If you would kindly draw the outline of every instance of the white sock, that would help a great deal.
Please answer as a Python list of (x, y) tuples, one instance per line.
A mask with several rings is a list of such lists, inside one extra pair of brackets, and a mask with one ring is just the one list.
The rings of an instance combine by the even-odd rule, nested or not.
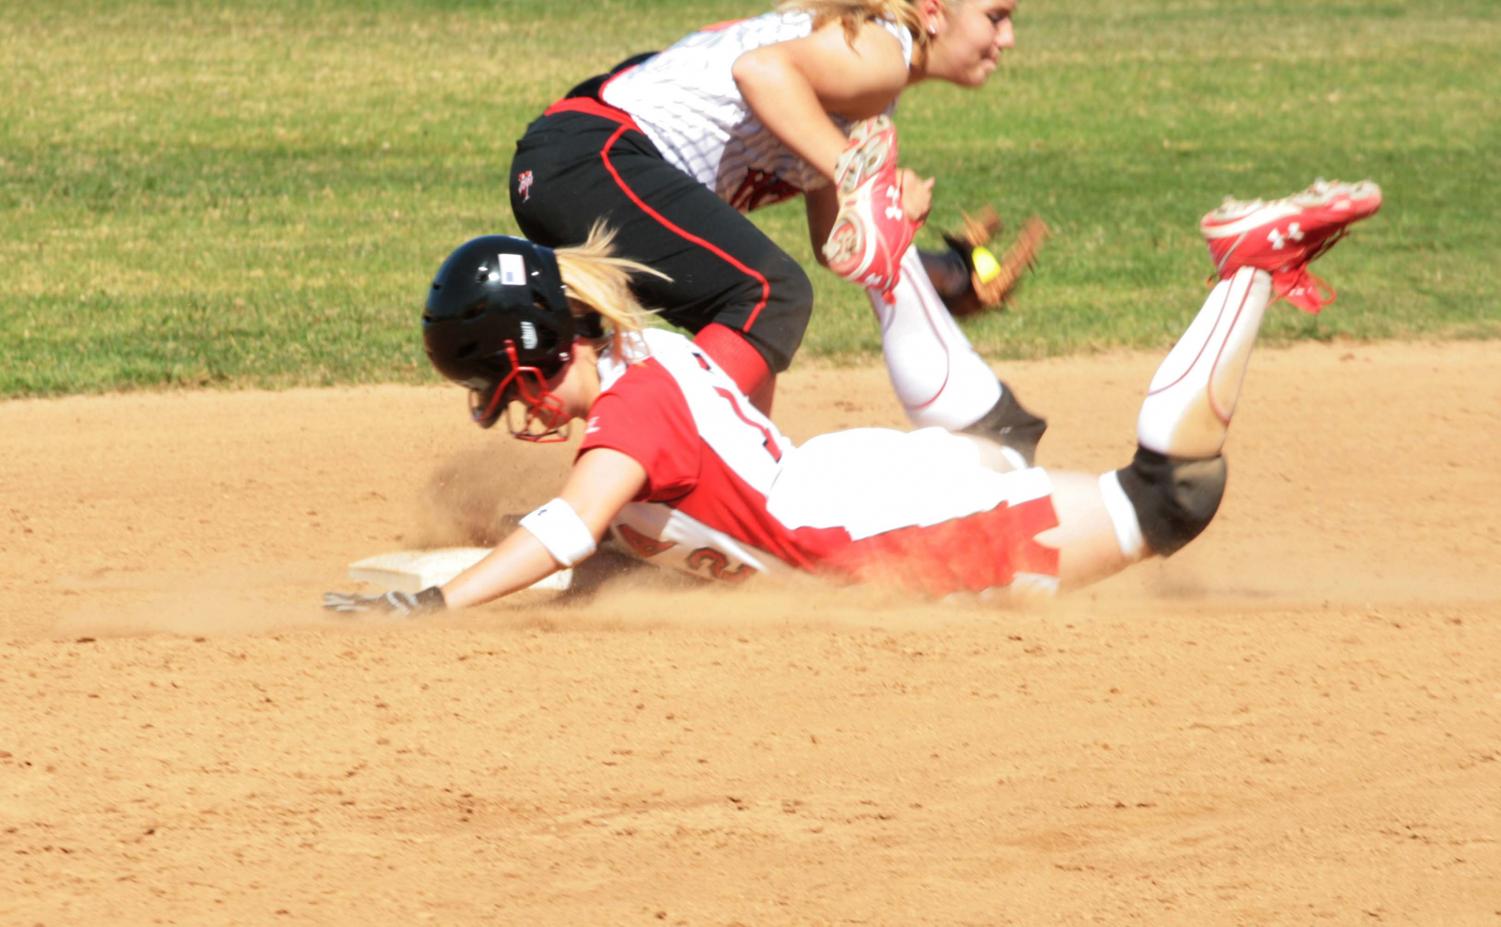
[(1217, 456), (1222, 448), (1265, 308), (1271, 297), (1271, 277), (1263, 271), (1243, 267), (1230, 278), (1217, 283), (1193, 322), (1161, 364), (1153, 378), (1138, 418), (1138, 440), (1144, 448), (1174, 457), (1205, 459)]
[(895, 290), (893, 304), (887, 304), (877, 292), (867, 293), (882, 329), (883, 351), (891, 383), (911, 422), (918, 426), (938, 426), (957, 431), (976, 422), (994, 406), (1002, 391), (996, 376), (960, 330), (928, 278), (914, 244), (902, 257), (900, 281)]

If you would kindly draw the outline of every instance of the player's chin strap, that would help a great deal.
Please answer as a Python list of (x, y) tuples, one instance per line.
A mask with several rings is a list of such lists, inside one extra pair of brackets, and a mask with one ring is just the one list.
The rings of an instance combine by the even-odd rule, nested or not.
[(571, 422), (567, 417), (561, 401), (556, 395), (546, 390), (544, 384), (542, 393), (537, 399), (523, 398), (524, 413), (517, 413), (514, 404), (508, 406), (506, 415), (508, 430), (514, 438), (531, 443), (564, 443), (569, 439)]
[[(507, 340), (506, 351), (512, 371), (487, 394), (473, 389), (470, 394), (471, 419), (486, 429), (494, 424), (504, 410), (508, 430), (516, 439), (536, 443), (559, 443), (568, 440), (571, 422), (562, 401), (547, 385), (547, 379), (536, 366), (521, 366), (514, 343)], [(571, 359), (571, 352), (565, 352), (560, 356), (564, 368)], [(518, 399), (524, 408), (519, 414), (514, 407)]]

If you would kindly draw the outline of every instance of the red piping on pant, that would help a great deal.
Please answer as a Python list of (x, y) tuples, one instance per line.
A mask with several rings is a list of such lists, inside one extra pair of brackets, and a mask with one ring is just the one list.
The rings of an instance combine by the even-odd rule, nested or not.
[(542, 115), (549, 116), (562, 112), (579, 112), (607, 119), (631, 129), (640, 130), (629, 114), (589, 97), (573, 97), (559, 100), (546, 109)]
[(610, 151), (623, 133), (631, 129), (639, 130), (633, 122), (625, 123), (610, 137), (601, 150), (600, 155), (603, 163), (619, 187), (636, 206), (668, 230), (684, 239), (709, 251), (743, 273), (758, 281), (761, 287), (761, 297), (748, 317), (743, 330), (749, 330), (754, 324), (758, 316), (769, 300), (770, 286), (764, 275), (742, 263), (733, 256), (709, 242), (684, 230), (653, 209), (629, 188), (611, 162)]

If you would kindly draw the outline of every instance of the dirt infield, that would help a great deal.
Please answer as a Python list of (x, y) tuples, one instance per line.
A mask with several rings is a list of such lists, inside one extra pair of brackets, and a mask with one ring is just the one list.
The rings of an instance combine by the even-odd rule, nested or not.
[[(573, 604), (533, 599), (423, 623), (369, 623), (325, 617), (316, 604), (353, 559), (399, 547), (467, 540), (498, 510), (521, 510), (549, 496), (567, 450), (530, 451), (468, 425), (459, 392), (441, 388), (141, 395), (0, 403), (0, 547), (0, 925), (67, 924), (1501, 924), (1501, 369), (1493, 342), (1417, 346), (1306, 345), (1256, 356), (1230, 445), (1231, 483), (1221, 518), (1187, 551), (1040, 610), (901, 603), (860, 592), (703, 591), (635, 573)], [(1007, 366), (1026, 399), (1053, 418), (1043, 463), (1102, 470), (1129, 456), (1136, 403), (1157, 357), (1130, 355)], [(783, 380), (777, 414), (796, 438), (842, 425), (898, 422), (881, 372), (804, 369)]]

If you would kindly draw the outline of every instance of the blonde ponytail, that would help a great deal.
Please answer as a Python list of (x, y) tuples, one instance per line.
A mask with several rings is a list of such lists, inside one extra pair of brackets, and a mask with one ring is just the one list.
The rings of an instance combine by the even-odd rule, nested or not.
[(861, 25), (869, 21), (886, 20), (904, 26), (912, 36), (914, 43), (914, 61), (924, 61), (931, 38), (924, 26), (915, 0), (782, 0), (776, 8), (781, 12), (801, 11), (812, 15), (815, 29), (831, 21), (840, 21), (847, 38), (852, 42)]
[(610, 325), (610, 341), (612, 349), (619, 353), (622, 335), (642, 330), (648, 325), (653, 313), (642, 306), (630, 288), (631, 277), (635, 274), (645, 274), (668, 280), (667, 275), (638, 262), (616, 256), (613, 247), (615, 232), (602, 221), (597, 221), (593, 226), (586, 241), (581, 245), (554, 249), (559, 269), (570, 300), (600, 314)]

